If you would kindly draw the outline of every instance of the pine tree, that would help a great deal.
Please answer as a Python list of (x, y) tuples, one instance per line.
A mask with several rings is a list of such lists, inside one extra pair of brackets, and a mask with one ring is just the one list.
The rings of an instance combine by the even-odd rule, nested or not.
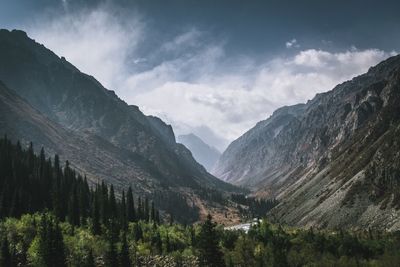
[(215, 228), (216, 224), (212, 220), (210, 213), (207, 217), (206, 221), (202, 224), (197, 243), (200, 255), (199, 254), (199, 259), (202, 266), (217, 267), (224, 266), (224, 264), (222, 256), (223, 256), (219, 246), (219, 239)]
[(166, 235), (165, 242), (165, 252), (167, 253), (171, 252), (171, 245), (170, 240), (168, 232)]
[(109, 214), (108, 193), (108, 189), (103, 180), (100, 188), (101, 188), (100, 194), (101, 192), (100, 205), (100, 214), (101, 220), (104, 225), (106, 225), (108, 224)]
[(58, 224), (58, 221), (47, 214), (43, 214), (41, 217), (38, 235), (39, 238), (38, 243), (38, 254), (41, 267), (42, 266), (66, 266), (65, 248), (62, 235), (61, 230)]
[(129, 250), (126, 238), (126, 234), (124, 233), (122, 237), (122, 241), (121, 250), (119, 254), (119, 262), (121, 267), (128, 267), (132, 266), (131, 261), (129, 255)]
[(50, 238), (51, 256), (52, 262), (50, 266), (66, 266), (66, 262), (65, 249), (62, 233), (57, 219), (53, 219), (52, 221), (51, 219), (50, 234), (49, 233)]
[(115, 197), (114, 188), (112, 184), (110, 187), (109, 200), (110, 219), (115, 220), (117, 216), (116, 217), (117, 209), (116, 199)]
[(154, 222), (156, 222), (156, 215), (155, 208), (153, 200), (151, 203), (151, 207), (150, 220)]
[(127, 193), (126, 211), (127, 218), (128, 222), (132, 222), (136, 221), (136, 217), (134, 203), (133, 195), (131, 186), (129, 186)]
[(125, 232), (127, 229), (127, 219), (126, 210), (127, 212), (126, 203), (125, 192), (123, 189), (122, 194), (120, 206), (120, 211), (119, 209), (120, 215), (120, 219), (121, 227)]
[(152, 245), (155, 249), (157, 254), (162, 254), (162, 240), (160, 234), (159, 230), (158, 232), (157, 230), (156, 233), (153, 238), (152, 241)]
[(94, 258), (92, 249), (90, 249), (87, 256), (86, 255), (85, 261), (83, 267), (93, 267), (97, 266), (95, 264), (95, 260)]
[(95, 235), (100, 235), (101, 233), (100, 213), (99, 208), (99, 202), (98, 198), (97, 189), (96, 192), (93, 198), (92, 211), (92, 233)]
[(107, 266), (118, 266), (118, 256), (116, 250), (115, 244), (113, 238), (111, 238), (111, 240), (109, 242), (109, 246), (108, 251), (106, 257), (106, 262)]
[(149, 206), (149, 201), (147, 197), (145, 197), (144, 210), (144, 219), (147, 223), (149, 220), (150, 211)]
[(72, 189), (72, 194), (71, 194), (68, 206), (68, 219), (69, 223), (75, 226), (79, 226), (80, 224), (79, 204), (78, 202), (77, 191), (77, 190), (75, 185), (73, 191)]
[(1, 244), (0, 259), (0, 267), (6, 267), (11, 266), (12, 263), (10, 250), (9, 247), (9, 243), (7, 237), (5, 237), (2, 242)]
[(59, 156), (55, 154), (54, 161), (54, 176), (53, 176), (55, 180), (53, 183), (52, 193), (52, 197), (53, 203), (52, 202), (53, 211), (57, 218), (59, 218), (63, 220), (62, 216), (61, 191), (60, 193), (61, 181), (62, 173), (60, 165)]
[(142, 206), (142, 202), (140, 197), (138, 197), (138, 203), (137, 214), (138, 220), (142, 220), (143, 219)]

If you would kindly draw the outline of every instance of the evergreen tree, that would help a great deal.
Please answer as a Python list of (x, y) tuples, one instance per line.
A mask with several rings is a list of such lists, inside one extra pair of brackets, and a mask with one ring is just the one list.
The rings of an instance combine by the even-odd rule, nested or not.
[(83, 267), (93, 267), (97, 266), (95, 264), (95, 260), (94, 258), (92, 249), (89, 249), (89, 251), (84, 263)]
[(199, 235), (197, 245), (198, 243), (199, 255), (199, 259), (202, 266), (217, 267), (224, 266), (223, 257), (222, 253), (219, 246), (219, 239), (215, 228), (216, 224), (212, 220), (210, 213), (205, 222), (201, 225), (201, 229)]
[(69, 203), (68, 206), (68, 219), (69, 223), (75, 226), (79, 226), (80, 222), (79, 206), (77, 194), (77, 190), (75, 186), (74, 187), (73, 191), (72, 189), (72, 194), (70, 197)]
[(66, 265), (65, 249), (62, 234), (57, 221), (53, 218), (47, 214), (43, 214), (41, 218), (40, 223), (38, 235), (39, 238), (38, 243), (38, 253), (39, 261), (41, 266), (59, 266), (61, 267)]
[(132, 222), (136, 221), (136, 217), (134, 203), (133, 195), (131, 186), (130, 185), (127, 192), (126, 209), (127, 220), (128, 222)]
[(159, 232), (160, 231), (156, 231), (156, 232), (152, 239), (152, 245), (154, 248), (157, 254), (162, 254), (163, 250), (162, 252), (162, 241), (161, 236)]
[(12, 259), (9, 247), (9, 243), (7, 237), (5, 237), (2, 242), (1, 244), (0, 259), (0, 267), (7, 267), (11, 266), (12, 262)]
[(142, 206), (142, 202), (140, 197), (138, 197), (138, 203), (137, 214), (138, 220), (142, 220), (143, 218)]
[(54, 161), (54, 176), (53, 176), (55, 180), (53, 183), (52, 194), (53, 204), (52, 202), (53, 210), (53, 211), (57, 218), (59, 218), (63, 221), (62, 214), (62, 206), (61, 193), (60, 191), (61, 187), (61, 183), (62, 173), (60, 165), (59, 156), (55, 154)]
[(98, 191), (98, 187), (95, 188), (97, 188), (94, 197), (93, 195), (92, 214), (92, 233), (95, 235), (100, 235), (101, 233), (100, 213), (99, 208), (99, 203), (97, 191)]
[(124, 233), (122, 237), (122, 241), (121, 250), (119, 254), (119, 262), (121, 267), (128, 267), (132, 266), (131, 261), (129, 255), (129, 251), (128, 244), (126, 238), (126, 234)]
[(151, 207), (150, 220), (153, 222), (157, 222), (156, 217), (156, 215), (155, 208), (153, 200), (151, 203)]
[(149, 201), (147, 197), (145, 197), (144, 208), (143, 207), (144, 211), (143, 209), (144, 217), (144, 219), (147, 223), (149, 220), (150, 211), (149, 206)]
[(119, 213), (120, 211), (120, 219), (121, 227), (125, 232), (127, 229), (127, 216), (126, 212), (127, 210), (126, 203), (125, 192), (123, 189), (122, 193), (121, 202)]
[(113, 241), (111, 237), (110, 243), (109, 241), (109, 246), (108, 251), (106, 257), (106, 262), (107, 266), (118, 266), (118, 257), (116, 249), (114, 239)]
[(108, 189), (103, 180), (101, 185), (101, 189), (100, 208), (101, 206), (100, 210), (101, 220), (104, 225), (106, 225), (108, 224), (109, 214), (109, 209), (108, 200), (109, 202), (108, 193)]
[(66, 266), (66, 262), (65, 249), (62, 233), (57, 219), (53, 219), (50, 228), (50, 240), (51, 254), (52, 262), (50, 266)]
[(116, 219), (117, 215), (117, 207), (116, 200), (115, 196), (114, 189), (113, 185), (110, 186), (109, 201), (109, 205), (108, 205), (110, 212), (109, 212), (111, 220), (112, 219)]

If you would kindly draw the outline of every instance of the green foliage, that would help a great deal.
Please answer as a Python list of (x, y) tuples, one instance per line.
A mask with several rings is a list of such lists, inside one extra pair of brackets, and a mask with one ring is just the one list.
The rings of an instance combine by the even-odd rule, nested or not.
[[(400, 234), (381, 232), (372, 230), (355, 232), (347, 231), (320, 231), (300, 229), (290, 229), (270, 224), (264, 219), (253, 225), (248, 232), (227, 230), (213, 222), (210, 215), (205, 222), (198, 225), (183, 225), (171, 222), (167, 224), (161, 223), (158, 211), (151, 200), (146, 197), (138, 197), (135, 205), (131, 187), (118, 199), (113, 187), (102, 183), (90, 188), (86, 179), (73, 171), (68, 163), (61, 169), (58, 157), (54, 157), (54, 164), (46, 158), (43, 149), (38, 157), (34, 155), (32, 146), (25, 152), (18, 144), (14, 146), (6, 139), (0, 139), (0, 266), (81, 266), (85, 267), (100, 266), (223, 266), (249, 267), (257, 266), (400, 266)], [(275, 203), (255, 200), (234, 196), (240, 201), (251, 202), (253, 212), (259, 211)], [(176, 204), (183, 208), (189, 207), (187, 200), (178, 196), (166, 205)], [(179, 217), (183, 216), (184, 211), (172, 215)], [(155, 198), (156, 202), (164, 199), (160, 196)]]
[(208, 215), (206, 220), (201, 226), (200, 232), (198, 238), (197, 247), (199, 252), (199, 256), (200, 262), (202, 266), (207, 266), (214, 267), (223, 266), (223, 261), (222, 257), (223, 255), (219, 246), (219, 236), (216, 230), (216, 224), (212, 220), (211, 215)]
[(372, 230), (359, 232), (341, 231), (323, 231), (295, 229), (287, 229), (269, 224), (265, 219), (253, 226), (248, 232), (225, 230), (215, 224), (210, 218), (200, 225), (190, 226), (149, 223), (145, 221), (130, 222), (125, 232), (122, 228), (118, 235), (113, 237), (106, 231), (99, 235), (93, 233), (89, 224), (76, 227), (67, 222), (59, 222), (52, 213), (23, 215), (21, 219), (9, 218), (0, 222), (1, 262), (6, 262), (8, 266), (18, 265), (23, 266), (72, 266), (130, 266), (145, 265), (151, 262), (160, 266), (179, 266), (184, 263), (188, 266), (308, 266), (400, 266), (400, 235), (396, 233), (377, 232)]
[(37, 235), (30, 249), (31, 258), (31, 262), (33, 266), (66, 266), (65, 248), (64, 245), (63, 237), (58, 221), (52, 216), (48, 214), (43, 214), (40, 219), (39, 225), (37, 231)]
[(13, 265), (12, 264), (11, 253), (10, 251), (9, 244), (7, 237), (5, 237), (1, 243), (0, 252), (0, 266), (4, 267)]

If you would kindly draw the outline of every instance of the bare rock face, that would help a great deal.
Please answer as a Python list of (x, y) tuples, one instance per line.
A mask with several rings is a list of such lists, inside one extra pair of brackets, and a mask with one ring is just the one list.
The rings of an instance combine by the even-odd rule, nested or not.
[(233, 142), (222, 155), (214, 172), (216, 176), (233, 183), (251, 188), (260, 196), (271, 196), (279, 198), (281, 202), (271, 213), (273, 219), (290, 224), (323, 227), (376, 227), (390, 229), (400, 229), (399, 195), (400, 169), (399, 151), (400, 133), (400, 56), (395, 56), (370, 69), (367, 73), (337, 86), (331, 91), (317, 95), (308, 103), (279, 109), (268, 119), (259, 123), (255, 127)]
[[(12, 105), (6, 105), (10, 109), (0, 114), (1, 132), (13, 138), (33, 142), (37, 148), (44, 146), (47, 151), (58, 153), (62, 158), (70, 160), (75, 167), (86, 174), (94, 182), (101, 180), (114, 183), (120, 189), (132, 185), (138, 194), (153, 194), (157, 192), (160, 196), (165, 192), (176, 192), (175, 196), (198, 197), (206, 203), (208, 195), (203, 193), (208, 189), (216, 190), (221, 193), (239, 190), (238, 189), (214, 177), (192, 158), (190, 151), (176, 142), (172, 127), (156, 117), (146, 116), (135, 106), (130, 106), (116, 96), (114, 92), (105, 88), (91, 76), (81, 72), (67, 61), (31, 39), (22, 31), (0, 30), (0, 79), (3, 83), (0, 89), (4, 100), (7, 93), (8, 102), (20, 103), (21, 107), (18, 110), (19, 119), (9, 119), (16, 115), (12, 110)], [(161, 201), (163, 206), (167, 201)], [(189, 221), (197, 218), (188, 218)]]

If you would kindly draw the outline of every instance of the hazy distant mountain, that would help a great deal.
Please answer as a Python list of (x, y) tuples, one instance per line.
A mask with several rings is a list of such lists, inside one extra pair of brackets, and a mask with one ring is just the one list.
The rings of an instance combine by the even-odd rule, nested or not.
[(272, 212), (271, 218), (291, 224), (324, 227), (374, 227), (392, 229), (400, 229), (400, 66), (400, 56), (395, 56), (370, 69), (367, 73), (337, 86), (331, 91), (317, 95), (314, 99), (304, 104), (279, 109), (268, 119), (259, 123), (245, 134), (230, 144), (219, 160), (214, 173), (226, 181), (250, 187), (261, 196), (274, 196), (282, 201)]
[[(37, 148), (44, 146), (51, 153), (55, 152), (65, 159), (69, 159), (82, 173), (86, 173), (91, 181), (97, 182), (100, 178), (115, 184), (119, 189), (132, 184), (138, 194), (158, 194), (166, 197), (170, 193), (173, 197), (182, 196), (193, 209), (204, 211), (203, 205), (207, 206), (208, 199), (207, 190), (215, 190), (219, 192), (236, 191), (236, 188), (219, 180), (210, 174), (192, 158), (191, 153), (182, 144), (177, 144), (171, 127), (158, 118), (144, 115), (138, 107), (128, 105), (116, 96), (114, 92), (106, 89), (93, 77), (81, 72), (68, 62), (28, 37), (25, 32), (0, 30), (0, 79), (9, 89), (2, 85), (1, 90), (7, 97), (3, 96), (2, 100), (22, 105), (7, 105), (8, 109), (0, 114), (1, 134), (7, 133), (11, 138), (34, 142)], [(191, 213), (186, 213), (174, 218), (196, 219), (195, 211)], [(162, 208), (171, 210), (175, 207), (166, 205)], [(169, 201), (160, 201), (160, 205), (164, 205)], [(9, 93), (12, 89), (16, 93)]]
[(187, 147), (192, 153), (195, 160), (205, 167), (207, 171), (211, 172), (216, 162), (221, 154), (217, 149), (207, 144), (201, 139), (197, 136), (193, 134), (189, 134), (185, 135), (181, 135), (177, 137), (177, 142), (181, 143)]

